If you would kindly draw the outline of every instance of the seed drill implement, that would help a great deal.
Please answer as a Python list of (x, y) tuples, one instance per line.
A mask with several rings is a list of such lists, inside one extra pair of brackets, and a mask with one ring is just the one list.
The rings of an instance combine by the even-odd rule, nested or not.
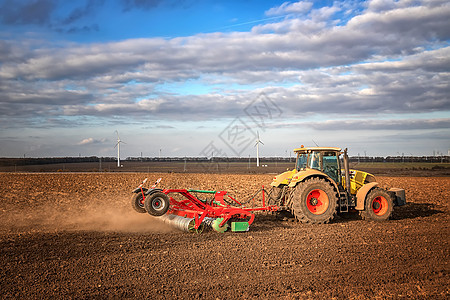
[[(254, 211), (277, 211), (278, 207), (274, 205), (266, 205), (265, 200), (266, 196), (266, 192), (263, 188), (249, 199), (242, 203), (229, 195), (227, 191), (217, 191), (186, 189), (164, 189), (156, 188), (157, 184), (161, 181), (161, 178), (156, 181), (154, 185), (149, 188), (144, 188), (147, 178), (133, 191), (132, 205), (135, 210), (140, 213), (148, 213), (175, 227), (184, 231), (199, 233), (203, 232), (205, 227), (210, 227), (217, 232), (222, 233), (228, 230), (236, 232), (248, 231), (249, 227), (253, 222), (255, 217)], [(262, 207), (257, 207), (249, 208), (244, 205), (254, 200), (260, 193), (262, 197)]]

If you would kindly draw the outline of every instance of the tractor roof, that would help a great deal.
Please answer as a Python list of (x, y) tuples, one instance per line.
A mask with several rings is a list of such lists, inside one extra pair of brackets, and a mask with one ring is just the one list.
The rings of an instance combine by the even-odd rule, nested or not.
[(340, 152), (341, 150), (341, 148), (335, 147), (303, 147), (303, 146), (300, 148), (293, 149), (295, 150), (293, 151), (297, 153), (300, 152), (317, 151), (333, 151)]

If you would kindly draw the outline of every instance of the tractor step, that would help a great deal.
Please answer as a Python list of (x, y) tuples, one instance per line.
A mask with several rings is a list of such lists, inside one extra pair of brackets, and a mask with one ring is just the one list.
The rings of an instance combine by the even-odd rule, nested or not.
[(348, 195), (346, 191), (340, 191), (339, 196), (339, 212), (348, 212), (349, 210), (348, 199)]

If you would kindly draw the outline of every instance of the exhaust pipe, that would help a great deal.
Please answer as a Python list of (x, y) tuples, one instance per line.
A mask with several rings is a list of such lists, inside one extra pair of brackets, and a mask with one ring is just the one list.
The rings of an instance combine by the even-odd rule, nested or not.
[(349, 195), (351, 194), (350, 178), (349, 169), (349, 160), (347, 152), (347, 147), (344, 151), (343, 159), (344, 161), (345, 180), (346, 185), (346, 189)]

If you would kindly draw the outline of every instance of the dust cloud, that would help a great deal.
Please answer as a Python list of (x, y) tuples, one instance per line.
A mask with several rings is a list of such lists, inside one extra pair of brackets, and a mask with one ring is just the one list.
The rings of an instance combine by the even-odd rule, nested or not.
[(147, 214), (141, 214), (134, 211), (131, 207), (117, 206), (91, 206), (78, 207), (63, 205), (65, 206), (52, 206), (32, 208), (28, 210), (14, 211), (3, 211), (0, 223), (0, 232), (47, 232), (70, 231), (89, 231), (112, 232), (142, 233), (149, 232), (169, 232), (174, 231), (160, 220)]

